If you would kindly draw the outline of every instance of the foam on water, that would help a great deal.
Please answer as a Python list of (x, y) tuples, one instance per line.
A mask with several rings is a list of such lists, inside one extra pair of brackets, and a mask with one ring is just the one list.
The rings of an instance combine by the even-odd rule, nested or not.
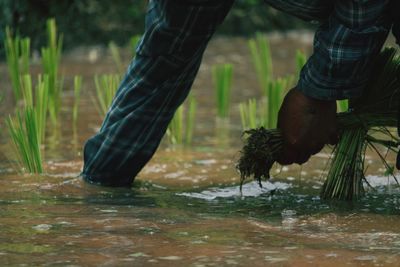
[(240, 187), (236, 186), (221, 188), (212, 188), (205, 190), (201, 192), (191, 192), (177, 193), (177, 195), (182, 196), (207, 200), (213, 200), (217, 198), (245, 197), (256, 197), (265, 194), (269, 193), (274, 190), (286, 190), (292, 186), (291, 184), (282, 182), (276, 182), (272, 183), (268, 181), (266, 182), (262, 182), (262, 187), (259, 186), (258, 182), (255, 181), (244, 184), (242, 188), (242, 194), (240, 191)]
[[(393, 185), (397, 185), (397, 183), (393, 176), (381, 176), (373, 175), (370, 175), (366, 176), (366, 179), (371, 186), (373, 187), (388, 186)], [(400, 181), (400, 180), (397, 176), (396, 178)]]

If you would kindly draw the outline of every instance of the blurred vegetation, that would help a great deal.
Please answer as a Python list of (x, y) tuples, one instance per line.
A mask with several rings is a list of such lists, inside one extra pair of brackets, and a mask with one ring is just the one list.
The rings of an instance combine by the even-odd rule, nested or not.
[[(4, 26), (9, 25), (23, 36), (31, 36), (33, 49), (37, 49), (45, 44), (45, 26), (46, 18), (55, 17), (60, 31), (64, 33), (64, 42), (66, 49), (78, 45), (106, 44), (111, 40), (118, 44), (126, 44), (131, 36), (142, 33), (144, 28), (144, 17), (148, 0), (117, 0), (109, 1), (87, 0), (59, 0), (55, 1), (41, 0), (0, 0), (0, 34), (1, 48), (0, 54), (4, 55)], [(257, 31), (284, 30), (288, 29), (310, 27), (309, 23), (304, 22), (275, 10), (264, 4), (262, 0), (236, 0), (235, 4), (223, 25), (219, 29), (218, 33), (233, 35), (250, 35)]]

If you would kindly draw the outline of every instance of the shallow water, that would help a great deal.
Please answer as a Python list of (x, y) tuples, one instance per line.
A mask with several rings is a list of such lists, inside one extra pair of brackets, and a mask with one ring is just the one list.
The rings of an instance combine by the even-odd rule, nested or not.
[[(199, 102), (198, 120), (193, 148), (173, 148), (164, 142), (152, 160), (140, 174), (133, 188), (105, 188), (86, 184), (77, 177), (82, 165), (80, 152), (83, 142), (99, 127), (100, 119), (90, 99), (93, 88), (92, 74), (112, 71), (113, 67), (108, 56), (93, 63), (85, 60), (78, 50), (69, 54), (64, 61), (63, 68), (68, 89), (65, 93), (62, 127), (55, 131), (49, 130), (46, 146), (46, 176), (17, 175), (10, 160), (6, 134), (0, 139), (0, 248), (1, 266), (198, 266), (400, 266), (399, 189), (392, 180), (384, 176), (378, 160), (371, 154), (368, 159), (368, 180), (376, 189), (368, 191), (360, 201), (351, 203), (322, 201), (318, 196), (323, 180), (329, 149), (323, 151), (302, 167), (294, 166), (274, 169), (273, 180), (264, 183), (261, 189), (255, 181), (245, 184), (241, 194), (239, 188), (239, 177), (234, 168), (241, 142), (237, 106), (239, 101), (258, 94), (256, 81), (248, 57), (245, 40), (240, 38), (230, 39), (218, 38), (211, 43), (193, 90)], [(232, 116), (231, 121), (217, 131), (213, 103), (209, 101), (212, 90), (209, 77), (209, 65), (223, 61), (233, 62), (235, 66), (235, 80)], [(311, 40), (303, 36), (301, 44), (290, 37), (272, 37), (272, 46), (277, 73), (282, 74), (294, 72), (293, 47), (309, 49)], [(81, 106), (81, 116), (75, 130), (70, 125), (70, 107), (72, 94), (68, 85), (76, 72), (83, 74), (86, 79)], [(5, 78), (5, 66), (0, 65), (0, 75)], [(6, 114), (5, 104), (2, 108), (2, 116)], [(389, 161), (393, 161), (393, 155), (389, 155)]]

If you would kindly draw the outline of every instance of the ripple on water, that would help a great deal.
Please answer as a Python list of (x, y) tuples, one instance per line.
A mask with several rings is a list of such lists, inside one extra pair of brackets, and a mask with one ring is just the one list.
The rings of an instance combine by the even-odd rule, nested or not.
[(171, 255), (171, 256), (158, 257), (158, 259), (165, 260), (173, 261), (182, 260), (183, 258), (184, 257), (175, 256)]
[(288, 183), (280, 182), (275, 182), (273, 183), (269, 181), (262, 182), (262, 187), (259, 186), (258, 182), (253, 181), (243, 185), (242, 192), (241, 194), (240, 190), (240, 186), (236, 186), (221, 188), (213, 188), (205, 190), (201, 192), (191, 192), (177, 193), (177, 195), (182, 196), (207, 200), (213, 200), (217, 198), (245, 197), (256, 197), (265, 194), (269, 193), (275, 190), (285, 190), (289, 189), (292, 185)]
[(40, 225), (36, 225), (31, 228), (39, 232), (45, 232), (49, 231), (52, 227), (52, 225), (46, 224), (38, 224)]

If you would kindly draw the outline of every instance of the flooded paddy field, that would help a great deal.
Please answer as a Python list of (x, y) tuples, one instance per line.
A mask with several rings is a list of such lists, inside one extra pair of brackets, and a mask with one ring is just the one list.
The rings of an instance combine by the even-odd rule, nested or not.
[[(240, 120), (237, 104), (247, 98), (259, 96), (259, 89), (250, 59), (246, 39), (218, 37), (211, 42), (193, 89), (193, 95), (199, 101), (193, 145), (185, 148), (173, 146), (164, 141), (151, 161), (138, 176), (133, 188), (108, 188), (85, 184), (78, 176), (82, 166), (81, 151), (84, 141), (96, 132), (102, 121), (93, 103), (94, 90), (93, 75), (115, 72), (115, 67), (106, 50), (99, 48), (81, 48), (65, 54), (61, 71), (65, 78), (65, 87), (60, 127), (48, 130), (45, 146), (45, 175), (19, 175), (10, 157), (9, 140), (3, 119), (15, 108), (9, 102), (10, 90), (5, 90), (6, 101), (1, 105), (0, 174), (0, 266), (316, 266), (400, 266), (399, 188), (391, 178), (385, 176), (378, 159), (368, 153), (368, 180), (374, 187), (358, 202), (337, 202), (320, 200), (319, 193), (325, 177), (330, 150), (326, 148), (304, 166), (275, 167), (271, 179), (260, 188), (257, 183), (249, 181), (244, 185), (242, 195), (239, 190), (239, 176), (235, 170), (235, 164), (242, 144)], [(302, 49), (309, 54), (311, 50), (312, 34), (307, 32), (270, 36), (275, 76), (295, 73), (295, 49)], [(217, 122), (210, 68), (214, 63), (232, 63), (234, 67), (232, 109), (229, 122)], [(82, 74), (84, 82), (77, 127), (72, 127), (71, 116), (72, 94), (72, 76)], [(0, 70), (3, 88), (9, 88), (6, 67), (2, 62)], [(388, 155), (388, 162), (393, 163), (394, 155)], [(125, 63), (130, 62), (126, 52)], [(34, 72), (40, 68), (34, 65)]]

